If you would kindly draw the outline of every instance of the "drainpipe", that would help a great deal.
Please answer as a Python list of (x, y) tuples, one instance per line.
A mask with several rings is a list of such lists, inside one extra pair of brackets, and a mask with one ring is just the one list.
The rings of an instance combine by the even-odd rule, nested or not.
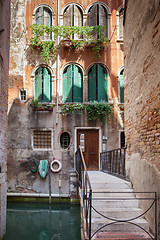
[[(56, 107), (57, 105), (56, 112), (56, 124), (58, 124), (58, 120), (59, 108), (59, 103), (58, 105), (59, 101), (59, 93), (58, 95), (59, 87), (59, 60), (60, 62), (59, 57), (59, 47), (60, 39), (58, 35), (57, 44), (57, 56), (56, 71), (57, 77), (56, 82), (56, 86), (57, 100)], [(57, 0), (57, 26), (59, 26), (59, 0)]]

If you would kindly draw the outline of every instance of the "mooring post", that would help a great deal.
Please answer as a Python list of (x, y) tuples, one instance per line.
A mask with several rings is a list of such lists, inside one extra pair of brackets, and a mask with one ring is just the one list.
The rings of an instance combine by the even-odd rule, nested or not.
[(48, 159), (48, 169), (49, 183), (49, 204), (51, 204), (51, 181), (50, 168), (50, 161)]

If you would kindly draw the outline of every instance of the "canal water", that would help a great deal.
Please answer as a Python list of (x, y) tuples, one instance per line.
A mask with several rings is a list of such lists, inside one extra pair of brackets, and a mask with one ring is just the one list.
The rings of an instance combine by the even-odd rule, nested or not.
[(51, 205), (44, 203), (9, 203), (7, 210), (7, 223), (6, 236), (5, 240), (80, 240), (80, 209), (79, 205), (72, 205), (63, 203), (59, 204), (56, 203)]

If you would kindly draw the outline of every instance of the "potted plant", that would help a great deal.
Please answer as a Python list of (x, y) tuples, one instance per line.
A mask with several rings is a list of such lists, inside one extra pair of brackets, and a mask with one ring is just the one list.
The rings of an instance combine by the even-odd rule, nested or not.
[(33, 98), (31, 101), (31, 104), (33, 111), (53, 111), (53, 104), (45, 104), (39, 103), (39, 100), (37, 99), (34, 100)]

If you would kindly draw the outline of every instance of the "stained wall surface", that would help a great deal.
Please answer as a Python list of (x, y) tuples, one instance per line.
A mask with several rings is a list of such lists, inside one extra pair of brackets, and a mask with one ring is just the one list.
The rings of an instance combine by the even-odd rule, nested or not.
[[(152, 3), (148, 0), (138, 1), (129, 0), (126, 7), (125, 26), (125, 104), (125, 126), (127, 150), (127, 161), (128, 173), (132, 181), (134, 189), (137, 191), (154, 191), (158, 193), (158, 198), (160, 195), (160, 119), (160, 70), (159, 66), (160, 56), (160, 8), (159, 1), (154, 0)], [(151, 213), (147, 216), (153, 231), (154, 222), (153, 213)], [(144, 203), (143, 205), (144, 209), (146, 206)], [(160, 224), (159, 226), (159, 232), (160, 230)]]

